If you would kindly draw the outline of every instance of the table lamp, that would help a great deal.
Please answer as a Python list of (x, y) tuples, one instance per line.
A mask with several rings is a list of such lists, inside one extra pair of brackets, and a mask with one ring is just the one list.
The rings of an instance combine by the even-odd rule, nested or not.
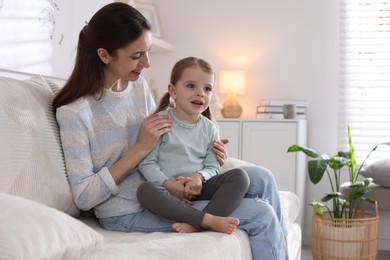
[(238, 102), (236, 98), (236, 94), (245, 94), (246, 75), (245, 71), (231, 70), (220, 70), (219, 91), (222, 93), (228, 94), (228, 98), (224, 103), (221, 112), (224, 118), (239, 118), (242, 113), (242, 106)]

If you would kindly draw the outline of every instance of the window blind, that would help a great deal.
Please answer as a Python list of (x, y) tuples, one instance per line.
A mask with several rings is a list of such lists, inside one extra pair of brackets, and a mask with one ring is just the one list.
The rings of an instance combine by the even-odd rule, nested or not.
[(0, 53), (1, 57), (0, 62), (0, 67), (20, 71), (50, 75), (52, 71), (50, 60), (53, 49), (51, 39), (53, 29), (54, 31), (55, 22), (53, 17), (54, 1), (30, 0), (13, 0), (11, 1), (0, 1)]
[[(339, 91), (338, 142), (339, 150), (348, 151), (347, 127), (350, 126), (357, 162), (361, 164), (372, 148), (377, 144), (390, 141), (390, 0), (340, 0), (340, 46)], [(380, 146), (370, 157), (369, 162), (385, 157), (390, 157), (390, 148), (386, 146)]]

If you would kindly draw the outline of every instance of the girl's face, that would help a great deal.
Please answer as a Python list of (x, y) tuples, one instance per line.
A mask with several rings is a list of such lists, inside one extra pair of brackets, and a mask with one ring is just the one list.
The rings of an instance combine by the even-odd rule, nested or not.
[(142, 35), (135, 41), (129, 44), (123, 48), (117, 50), (117, 54), (115, 57), (108, 55), (109, 61), (107, 66), (107, 70), (108, 76), (112, 76), (117, 78), (122, 78), (128, 81), (128, 80), (133, 81), (137, 80), (140, 75), (143, 68), (147, 68), (150, 66), (149, 53), (152, 43), (152, 35), (150, 30), (144, 31)]
[(181, 78), (177, 81), (175, 85), (170, 84), (168, 87), (169, 95), (175, 100), (176, 106), (174, 110), (175, 115), (181, 120), (187, 123), (195, 123), (198, 119), (200, 115), (209, 105), (211, 100), (214, 81), (214, 75), (203, 71), (199, 66), (186, 68), (183, 72)]

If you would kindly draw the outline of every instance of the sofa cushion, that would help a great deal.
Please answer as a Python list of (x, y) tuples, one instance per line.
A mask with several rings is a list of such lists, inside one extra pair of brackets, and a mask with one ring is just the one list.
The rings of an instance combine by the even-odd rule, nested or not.
[(361, 175), (365, 177), (371, 177), (375, 183), (381, 186), (386, 187), (390, 187), (390, 158), (385, 158), (376, 161), (364, 167), (361, 171)]
[(3, 193), (0, 193), (0, 253), (1, 259), (80, 259), (80, 256), (89, 250), (94, 248), (102, 242), (103, 238), (100, 234), (78, 220), (62, 212), (31, 200)]
[(230, 157), (228, 157), (224, 162), (224, 163), (221, 168), (221, 172), (224, 172), (233, 168), (236, 168), (242, 166), (252, 166), (255, 164), (245, 161), (236, 158)]
[(53, 207), (72, 215), (77, 215), (79, 212), (74, 203), (69, 184), (67, 179), (57, 124), (52, 109), (53, 92), (44, 78), (38, 77), (26, 80), (18, 80), (0, 76), (0, 166), (0, 192), (16, 195), (34, 200), (48, 206)]

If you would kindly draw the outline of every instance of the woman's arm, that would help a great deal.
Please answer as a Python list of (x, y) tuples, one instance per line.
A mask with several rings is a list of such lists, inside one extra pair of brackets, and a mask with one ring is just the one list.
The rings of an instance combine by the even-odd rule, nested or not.
[[(103, 202), (118, 191), (117, 185), (138, 163), (152, 149), (159, 136), (170, 130), (171, 121), (166, 117), (162, 117), (156, 116), (146, 120), (142, 124), (136, 144), (123, 158), (119, 159), (123, 148), (119, 147), (116, 149), (111, 146), (107, 142), (113, 141), (109, 134), (105, 139), (97, 139), (95, 129), (88, 123), (91, 119), (84, 114), (79, 116), (78, 111), (66, 106), (57, 109), (57, 121), (59, 125), (62, 145), (67, 169), (67, 173), (76, 205), (83, 210), (88, 210)], [(108, 168), (104, 165), (109, 163), (110, 158), (118, 158), (118, 161)]]
[(171, 130), (172, 123), (170, 119), (166, 116), (152, 115), (143, 122), (140, 129), (138, 138), (136, 143), (132, 149), (122, 158), (117, 162), (108, 168), (113, 178), (117, 184), (121, 182), (125, 176), (139, 164), (154, 148), (159, 138), (163, 135)]

